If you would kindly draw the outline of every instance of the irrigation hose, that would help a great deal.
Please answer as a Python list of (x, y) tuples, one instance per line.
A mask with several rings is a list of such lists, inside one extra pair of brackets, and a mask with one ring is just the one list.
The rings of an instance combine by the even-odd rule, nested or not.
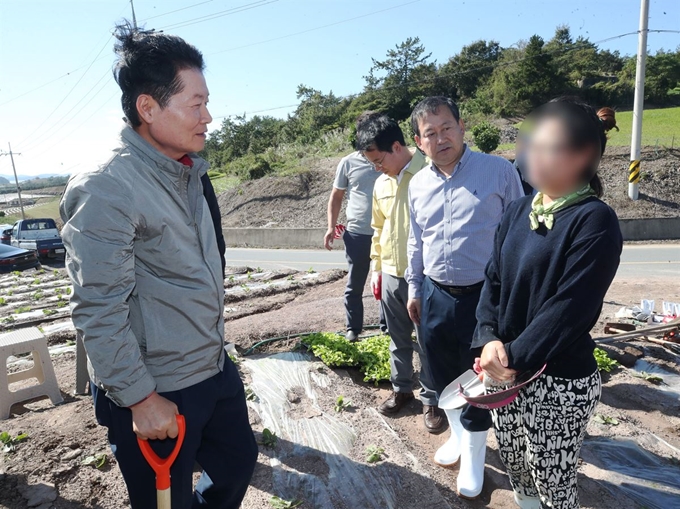
[[(242, 354), (244, 357), (250, 355), (261, 346), (269, 344), (274, 342), (305, 337), (318, 333), (318, 332), (306, 332), (290, 334), (289, 335), (270, 338), (262, 340), (255, 344), (249, 348)], [(364, 330), (375, 330), (380, 329), (381, 325), (379, 324), (371, 324), (363, 327)], [(370, 337), (376, 334), (369, 335), (364, 335), (360, 337)], [(344, 334), (340, 330), (337, 334)]]

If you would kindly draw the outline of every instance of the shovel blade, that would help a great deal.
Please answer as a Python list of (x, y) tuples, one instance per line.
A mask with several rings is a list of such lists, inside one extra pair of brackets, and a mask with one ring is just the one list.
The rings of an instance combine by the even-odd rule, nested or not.
[(482, 388), (480, 394), (484, 392), (484, 386), (480, 381), (477, 374), (472, 370), (468, 370), (449, 384), (440, 395), (438, 404), (439, 408), (446, 410), (458, 409), (467, 404), (466, 400), (460, 396), (459, 385), (467, 392), (478, 392), (476, 389)]

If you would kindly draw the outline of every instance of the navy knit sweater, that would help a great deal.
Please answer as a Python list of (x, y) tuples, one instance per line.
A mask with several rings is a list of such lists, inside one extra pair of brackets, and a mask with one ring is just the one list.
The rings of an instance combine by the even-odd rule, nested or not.
[(521, 371), (538, 368), (547, 362), (546, 374), (569, 379), (584, 378), (598, 369), (593, 355), (594, 345), (590, 333), (600, 314), (604, 298), (618, 268), (622, 246), (622, 238), (616, 214), (608, 205), (596, 198), (590, 198), (555, 213), (554, 229), (548, 230), (542, 222), (536, 231), (530, 230), (529, 219), (532, 197), (526, 197), (513, 202), (504, 215), (496, 233), (494, 251), (486, 269), (485, 281), (477, 311), (478, 324), (472, 347), (479, 347), (498, 339), (504, 343), (509, 359), (509, 367)]

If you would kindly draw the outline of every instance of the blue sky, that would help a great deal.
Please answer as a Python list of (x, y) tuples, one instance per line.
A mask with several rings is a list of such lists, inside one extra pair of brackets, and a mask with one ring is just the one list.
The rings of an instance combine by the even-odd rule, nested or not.
[[(436, 61), (442, 62), (476, 39), (496, 39), (505, 47), (536, 33), (549, 40), (558, 24), (569, 24), (574, 36), (583, 35), (595, 42), (638, 29), (639, 0), (208, 0), (134, 0), (139, 24), (180, 35), (203, 51), (207, 62), (206, 76), (211, 93), (210, 111), (216, 119), (211, 127), (218, 127), (223, 115), (259, 112), (284, 117), (296, 102), (295, 90), (300, 83), (344, 96), (361, 90), (373, 57), (382, 59), (387, 49), (411, 36), (418, 36)], [(110, 72), (113, 61), (111, 30), (117, 20), (130, 16), (129, 0), (0, 0), (0, 150), (7, 150), (8, 140), (21, 155), (15, 159), (20, 174), (84, 172), (105, 159), (122, 124), (118, 90)], [(680, 2), (676, 0), (651, 0), (649, 29), (680, 30)], [(680, 46), (680, 33), (649, 34), (649, 51)], [(628, 54), (636, 53), (637, 35), (604, 42), (600, 46)], [(10, 173), (9, 157), (1, 157), (0, 174)], [(228, 14), (209, 20), (211, 14)]]

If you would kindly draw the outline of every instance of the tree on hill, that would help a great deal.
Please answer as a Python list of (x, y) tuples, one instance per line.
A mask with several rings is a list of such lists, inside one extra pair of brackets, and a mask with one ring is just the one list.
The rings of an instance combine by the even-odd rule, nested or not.
[[(285, 120), (266, 116), (238, 116), (223, 120), (222, 127), (209, 136), (204, 153), (215, 169), (239, 175), (251, 175), (250, 169), (262, 174), (263, 160), (274, 169), (284, 167), (286, 163), (273, 148), (285, 143), (312, 144), (329, 132), (339, 129), (351, 130), (358, 115), (367, 110), (384, 112), (398, 121), (406, 120), (416, 102), (428, 95), (446, 95), (458, 101), (462, 113), (472, 124), (481, 122), (491, 115), (521, 116), (554, 97), (565, 94), (577, 95), (598, 106), (626, 107), (633, 104), (636, 57), (622, 57), (619, 53), (601, 49), (587, 38), (573, 37), (568, 26), (558, 26), (552, 38), (546, 42), (537, 35), (504, 49), (498, 42), (479, 40), (465, 46), (442, 65), (433, 61), (418, 37), (411, 37), (389, 49), (383, 59), (372, 58), (364, 89), (358, 94), (343, 98), (330, 92), (326, 93), (303, 84), (296, 89), (300, 104)], [(648, 57), (645, 93), (646, 104), (661, 106), (680, 103), (680, 47), (674, 51), (660, 51)]]
[(331, 91), (327, 94), (302, 84), (297, 88), (297, 98), (302, 100), (293, 114), (289, 116), (284, 132), (286, 137), (289, 141), (299, 141), (303, 143), (312, 142), (325, 132), (342, 127), (340, 121), (349, 103), (349, 100), (338, 97)]
[(442, 65), (439, 70), (440, 77), (449, 87), (448, 95), (458, 100), (464, 100), (473, 98), (480, 87), (485, 86), (493, 73), (494, 67), (502, 55), (503, 50), (497, 41), (490, 41), (480, 40), (463, 47), (459, 53), (451, 57), (448, 62)]
[(365, 78), (367, 93), (377, 92), (376, 97), (378, 101), (375, 109), (382, 111), (395, 118), (402, 119), (409, 115), (414, 102), (427, 95), (436, 80), (437, 68), (435, 62), (428, 62), (432, 54), (427, 52), (418, 37), (410, 38), (387, 51), (385, 60), (372, 59), (372, 66)]
[(505, 51), (504, 60), (495, 70), (492, 80), (492, 100), (494, 111), (501, 115), (509, 115), (524, 114), (555, 96), (561, 94), (566, 88), (567, 80), (558, 70), (552, 54), (546, 51), (544, 47), (544, 41), (539, 35), (533, 35), (529, 40), (524, 48), (511, 52)]

